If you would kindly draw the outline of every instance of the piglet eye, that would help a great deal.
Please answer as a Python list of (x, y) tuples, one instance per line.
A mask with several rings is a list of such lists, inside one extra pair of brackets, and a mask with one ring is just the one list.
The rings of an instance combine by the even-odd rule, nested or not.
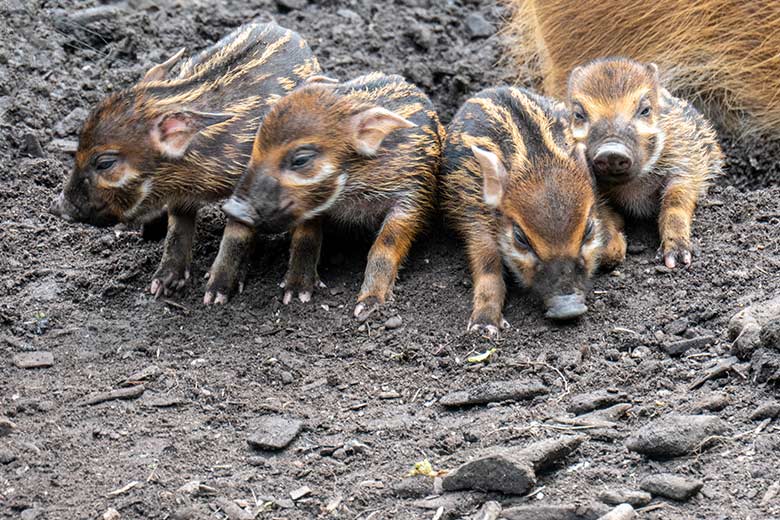
[(594, 231), (594, 225), (593, 220), (589, 220), (586, 227), (584, 236), (584, 240), (586, 241), (590, 239), (593, 235)]
[(95, 170), (102, 172), (109, 170), (117, 163), (117, 157), (114, 155), (101, 155), (96, 158), (95, 163)]
[(639, 115), (642, 117), (649, 117), (652, 111), (652, 108), (649, 106), (643, 107), (640, 111)]
[(310, 164), (311, 162), (317, 155), (316, 149), (309, 147), (302, 147), (295, 151), (290, 158), (289, 168), (293, 170), (299, 170), (304, 168)]
[(518, 225), (514, 225), (513, 229), (514, 233), (514, 239), (517, 245), (526, 249), (530, 248), (530, 246), (525, 235)]
[(574, 120), (581, 123), (585, 121), (585, 116), (582, 112), (578, 111), (575, 111), (573, 114)]

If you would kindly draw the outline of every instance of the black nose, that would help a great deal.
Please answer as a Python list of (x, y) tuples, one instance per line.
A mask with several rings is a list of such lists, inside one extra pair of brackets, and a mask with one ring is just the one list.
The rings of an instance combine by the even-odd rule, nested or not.
[(52, 202), (48, 212), (67, 221), (72, 222), (74, 219), (72, 215), (74, 207), (67, 200), (62, 192), (52, 201)]
[(586, 313), (588, 309), (586, 305), (584, 295), (574, 293), (565, 295), (558, 295), (548, 299), (546, 302), (547, 308), (546, 317), (558, 321), (567, 321), (578, 317)]
[(233, 195), (222, 207), (223, 212), (229, 217), (248, 226), (253, 227), (257, 226), (257, 214), (253, 207), (245, 201), (234, 196)]
[(625, 174), (630, 170), (633, 164), (630, 152), (625, 145), (618, 143), (606, 143), (599, 147), (596, 154), (593, 159), (593, 166), (597, 173), (612, 174)]

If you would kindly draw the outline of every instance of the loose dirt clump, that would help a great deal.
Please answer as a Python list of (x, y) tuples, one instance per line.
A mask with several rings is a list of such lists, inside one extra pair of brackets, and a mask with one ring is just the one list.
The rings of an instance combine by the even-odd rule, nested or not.
[[(72, 165), (72, 151), (83, 115), (105, 94), (135, 82), (147, 68), (181, 47), (200, 50), (248, 19), (274, 20), (307, 36), (327, 74), (344, 80), (372, 70), (403, 74), (429, 93), (446, 123), (469, 93), (513, 80), (502, 61), (502, 40), (495, 32), (506, 12), (491, 1), (333, 1), (184, 2), (135, 0), (111, 3), (9, 0), (0, 6), (0, 274), (0, 440), (0, 516), (7, 518), (123, 518), (274, 518), (432, 518), (440, 506), (448, 519), (474, 514), (485, 501), (496, 500), (504, 507), (590, 505), (611, 488), (637, 491), (645, 478), (668, 473), (704, 484), (687, 503), (654, 498), (643, 518), (769, 518), (780, 515), (776, 489), (780, 428), (776, 419), (750, 420), (759, 405), (778, 400), (776, 383), (756, 383), (749, 359), (732, 359), (725, 370), (712, 370), (732, 357), (727, 325), (734, 312), (777, 295), (780, 260), (780, 188), (769, 183), (777, 171), (777, 142), (725, 143), (728, 175), (716, 184), (697, 211), (694, 227), (695, 258), (691, 269), (668, 271), (655, 260), (658, 237), (652, 225), (629, 225), (629, 258), (617, 272), (596, 277), (585, 319), (563, 327), (548, 322), (536, 300), (513, 285), (504, 314), (513, 327), (494, 343), (464, 333), (470, 307), (470, 278), (461, 245), (438, 221), (413, 249), (399, 280), (395, 302), (360, 325), (351, 316), (372, 238), (329, 229), (320, 274), (328, 285), (307, 304), (282, 305), (279, 284), (286, 270), (288, 236), (260, 238), (244, 294), (225, 307), (203, 308), (201, 280), (216, 254), (224, 220), (218, 207), (206, 208), (199, 223), (192, 284), (174, 298), (154, 300), (147, 290), (163, 246), (128, 227), (101, 229), (68, 224), (45, 212)], [(552, 470), (539, 475), (532, 499), (466, 491), (435, 502), (395, 491), (416, 463), (429, 459), (431, 476), (459, 466), (478, 450), (518, 447), (577, 432), (590, 438)], [(627, 451), (624, 440), (653, 419), (672, 413), (694, 414), (715, 395), (720, 403), (713, 412), (729, 429), (692, 454), (656, 462)], [(495, 381), (533, 381), (545, 389), (527, 398), (445, 409), (439, 401), (443, 396)], [(275, 418), (304, 424), (279, 451), (258, 451), (249, 444), (259, 422)], [(566, 409), (603, 407), (580, 395), (605, 391), (620, 395), (621, 417), (575, 419)], [(12, 360), (27, 351), (51, 353), (51, 367), (25, 368)], [(768, 345), (760, 350), (771, 361), (778, 351)], [(675, 342), (705, 337), (682, 348)], [(493, 348), (493, 354), (466, 361)]]

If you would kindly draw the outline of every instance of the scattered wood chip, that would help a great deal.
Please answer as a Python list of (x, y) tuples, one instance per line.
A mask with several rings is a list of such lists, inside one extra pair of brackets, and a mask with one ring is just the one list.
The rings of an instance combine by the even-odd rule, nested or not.
[(736, 357), (732, 356), (723, 360), (713, 367), (708, 370), (688, 386), (688, 390), (693, 390), (701, 386), (709, 380), (718, 378), (726, 374), (735, 367), (738, 361)]
[(312, 493), (312, 489), (307, 486), (303, 486), (290, 492), (290, 496), (293, 501), (296, 501)]
[(108, 493), (107, 496), (111, 497), (120, 495), (125, 493), (141, 484), (137, 481), (132, 481), (124, 486)]
[(92, 395), (84, 400), (79, 402), (78, 406), (94, 405), (108, 401), (115, 400), (126, 400), (140, 397), (145, 392), (145, 387), (142, 385), (137, 385), (113, 390)]
[(761, 501), (761, 506), (766, 506), (780, 494), (780, 481), (776, 481), (770, 486), (764, 495)]
[(27, 369), (38, 368), (47, 368), (52, 366), (54, 362), (53, 354), (51, 352), (43, 351), (34, 351), (28, 352), (17, 354), (13, 357), (13, 363), (19, 368)]

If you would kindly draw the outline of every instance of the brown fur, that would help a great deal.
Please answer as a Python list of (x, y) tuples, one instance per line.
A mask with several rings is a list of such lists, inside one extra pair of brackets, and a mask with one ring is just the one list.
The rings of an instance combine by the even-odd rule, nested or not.
[(518, 71), (527, 76), (529, 67), (544, 79), (544, 90), (548, 95), (563, 96), (570, 70), (592, 59), (607, 56), (623, 56), (646, 62), (656, 62), (662, 71), (664, 83), (674, 92), (686, 93), (705, 108), (708, 116), (740, 133), (767, 131), (780, 134), (780, 59), (780, 3), (773, 0), (662, 0), (655, 2), (636, 0), (613, 0), (586, 3), (576, 0), (504, 0), (513, 11), (505, 29), (512, 43), (510, 50)]
[[(565, 110), (558, 104), (525, 90), (513, 88), (487, 89), (469, 99), (456, 115), (447, 130), (441, 180), (442, 205), (448, 219), (464, 238), (474, 283), (473, 309), (468, 329), (495, 335), (504, 322), (501, 314), (506, 290), (502, 274), (503, 261), (525, 286), (535, 289), (546, 302), (558, 295), (578, 294), (584, 298), (587, 280), (598, 264), (603, 237), (594, 187), (584, 158), (575, 156), (568, 130)], [(494, 155), (507, 175), (502, 188), (495, 186), (488, 172), (490, 165), (482, 162), (473, 146)], [(496, 202), (490, 195), (497, 190), (501, 197)]]
[[(201, 204), (228, 197), (245, 168), (257, 128), (271, 106), (305, 79), (320, 72), (319, 64), (306, 43), (299, 35), (275, 24), (249, 24), (236, 30), (208, 49), (184, 62), (176, 79), (166, 78), (182, 51), (166, 62), (152, 68), (138, 84), (109, 96), (96, 106), (82, 128), (73, 173), (51, 211), (66, 218), (98, 225), (108, 225), (120, 221), (146, 221), (167, 207), (169, 228), (162, 263), (152, 279), (151, 292), (158, 296), (181, 287), (190, 276), (191, 251), (197, 211)], [(211, 268), (204, 303), (224, 303), (231, 292), (241, 283), (240, 274), (252, 242), (252, 234), (237, 229), (238, 223), (230, 223), (217, 259)], [(99, 163), (108, 157), (116, 160), (108, 167), (100, 170)]]
[[(721, 174), (722, 156), (716, 134), (709, 123), (687, 102), (671, 95), (661, 86), (655, 66), (624, 59), (603, 59), (575, 68), (570, 78), (567, 101), (572, 112), (571, 123), (572, 136), (583, 149), (589, 160), (593, 160), (605, 143), (623, 144), (633, 162), (628, 172), (617, 175), (594, 168), (600, 191), (612, 204), (624, 212), (639, 217), (658, 216), (661, 252), (668, 267), (691, 263), (690, 227), (698, 198), (705, 192), (711, 179)], [(613, 218), (611, 222), (615, 229), (621, 229), (623, 223)]]
[(294, 227), (289, 268), (284, 283), (286, 304), (295, 293), (304, 302), (308, 301), (318, 280), (316, 271), (323, 218), (348, 226), (360, 225), (380, 230), (369, 254), (364, 280), (355, 314), (364, 318), (375, 306), (383, 304), (391, 294), (398, 270), (412, 243), (432, 212), (441, 152), (441, 126), (429, 99), (417, 88), (400, 77), (373, 73), (342, 84), (318, 82), (302, 87), (278, 102), (269, 114), (258, 132), (248, 170), (225, 209), (226, 213), (253, 225), (280, 230)]

